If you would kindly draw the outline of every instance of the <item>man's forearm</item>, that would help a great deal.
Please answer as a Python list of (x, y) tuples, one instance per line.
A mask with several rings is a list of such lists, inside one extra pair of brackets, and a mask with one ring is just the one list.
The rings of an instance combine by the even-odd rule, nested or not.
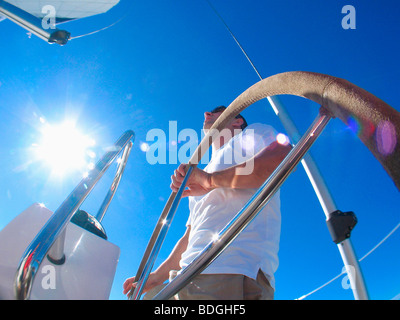
[[(215, 172), (210, 175), (210, 183), (212, 189), (221, 187), (243, 189), (260, 187), (276, 168), (289, 152), (291, 148), (291, 145), (285, 146), (277, 143), (273, 143), (269, 146), (261, 151), (251, 159), (244, 163), (219, 171)], [(248, 174), (238, 174), (238, 171), (249, 165), (249, 162), (252, 162), (253, 170)]]

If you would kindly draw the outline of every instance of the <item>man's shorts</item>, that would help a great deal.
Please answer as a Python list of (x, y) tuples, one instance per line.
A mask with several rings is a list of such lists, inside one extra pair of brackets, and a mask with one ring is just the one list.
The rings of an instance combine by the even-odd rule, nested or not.
[[(171, 300), (273, 300), (274, 296), (274, 290), (270, 285), (269, 281), (261, 270), (259, 270), (256, 280), (240, 274), (201, 274), (197, 276), (174, 296)], [(166, 284), (164, 284), (149, 291), (144, 298), (145, 300), (153, 298)], [(170, 272), (170, 280), (176, 277), (177, 271), (174, 270)]]

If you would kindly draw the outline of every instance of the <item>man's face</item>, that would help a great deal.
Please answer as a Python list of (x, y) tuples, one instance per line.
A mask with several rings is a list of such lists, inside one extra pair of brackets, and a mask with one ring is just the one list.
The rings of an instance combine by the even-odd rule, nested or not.
[(211, 112), (205, 112), (204, 115), (203, 129), (210, 129), (211, 127), (217, 119), (222, 113), (224, 111), (220, 111), (218, 112), (213, 113)]

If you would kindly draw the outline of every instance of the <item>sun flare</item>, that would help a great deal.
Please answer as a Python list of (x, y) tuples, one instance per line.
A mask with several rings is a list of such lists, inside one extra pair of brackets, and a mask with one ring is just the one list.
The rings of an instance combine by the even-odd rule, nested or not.
[(66, 121), (58, 125), (51, 125), (45, 122), (41, 130), (41, 140), (35, 146), (35, 151), (36, 159), (44, 163), (44, 165), (48, 166), (52, 174), (61, 175), (75, 170), (79, 170), (83, 171), (92, 168), (93, 164), (90, 160), (94, 158), (95, 154), (90, 148), (94, 146), (95, 142), (94, 140), (83, 134), (76, 128), (74, 123), (70, 121)]

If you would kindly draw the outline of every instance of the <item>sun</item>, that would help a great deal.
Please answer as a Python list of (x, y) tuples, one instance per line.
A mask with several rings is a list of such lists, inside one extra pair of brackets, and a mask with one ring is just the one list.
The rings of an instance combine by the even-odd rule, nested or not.
[(83, 134), (75, 127), (75, 123), (72, 121), (64, 121), (63, 123), (54, 125), (44, 122), (40, 130), (41, 138), (39, 142), (34, 146), (35, 158), (46, 166), (50, 170), (53, 175), (61, 176), (74, 171), (86, 171), (94, 166), (91, 161), (95, 157), (95, 153), (90, 149), (95, 145), (95, 141), (89, 137)]

